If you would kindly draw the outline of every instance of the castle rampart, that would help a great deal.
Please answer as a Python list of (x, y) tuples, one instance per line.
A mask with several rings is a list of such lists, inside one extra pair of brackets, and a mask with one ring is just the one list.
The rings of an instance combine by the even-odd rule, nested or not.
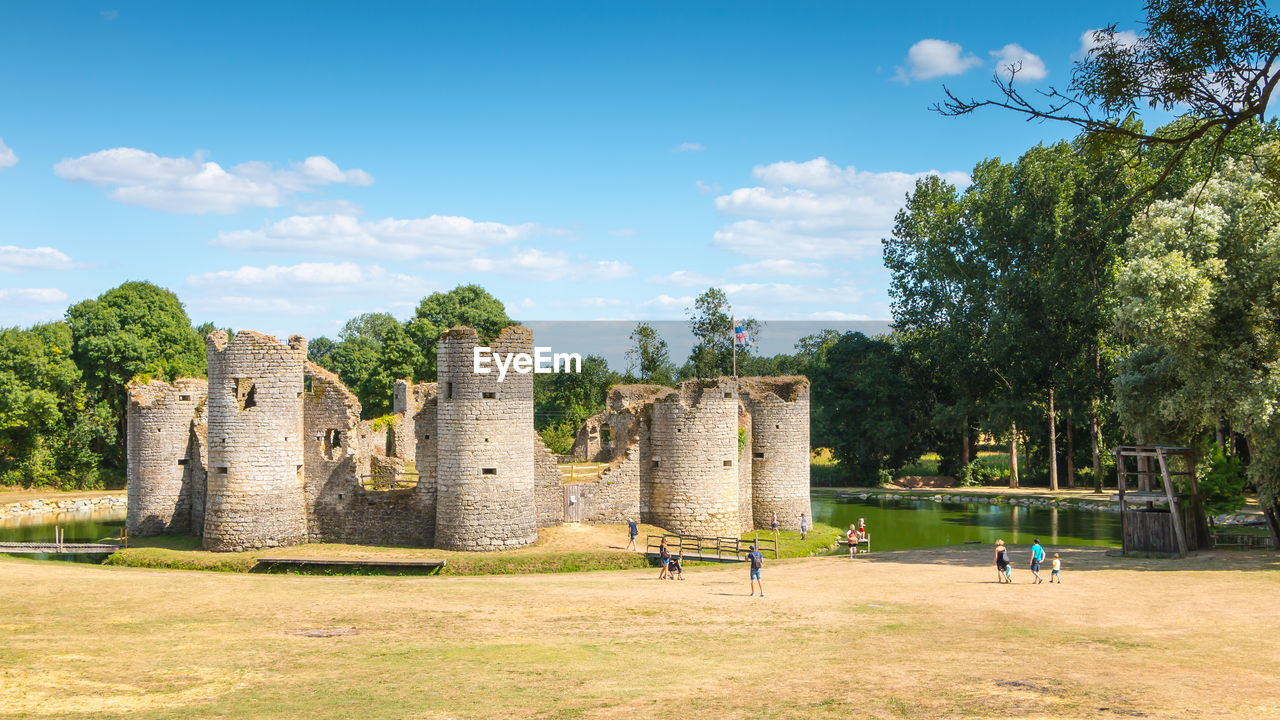
[[(483, 374), (473, 373), (474, 349), (481, 341), (472, 328), (453, 328), (442, 335), (438, 348), (438, 447), (435, 542), (438, 548), (462, 550), (491, 550), (518, 547), (537, 541), (537, 519), (534, 495), (535, 463), (531, 430), (533, 419), (533, 374), (509, 372), (501, 383), (497, 372)], [(511, 353), (533, 353), (532, 334), (526, 327), (506, 327), (489, 346), (496, 362), (502, 362)]]
[(304, 474), (303, 421), (304, 364), (306, 360), (306, 341), (300, 336), (291, 336), (289, 346), (282, 345), (273, 337), (241, 329), (228, 343), (225, 332), (215, 331), (206, 339), (209, 381), (209, 426), (210, 460), (204, 524), (204, 548), (211, 550), (238, 550), (296, 544), (308, 539)]
[(752, 453), (752, 512), (756, 528), (768, 528), (773, 511), (777, 513), (781, 527), (790, 530), (798, 529), (801, 512), (812, 519), (809, 478), (810, 382), (802, 376), (744, 378), (740, 380), (744, 402), (752, 417), (751, 449)]
[(179, 378), (171, 385), (160, 380), (129, 384), (126, 424), (129, 441), (127, 445), (127, 508), (126, 527), (129, 534), (139, 536), (190, 531), (191, 527), (193, 496), (203, 493), (201, 459), (192, 428), (192, 419), (206, 402), (207, 384), (204, 379)]

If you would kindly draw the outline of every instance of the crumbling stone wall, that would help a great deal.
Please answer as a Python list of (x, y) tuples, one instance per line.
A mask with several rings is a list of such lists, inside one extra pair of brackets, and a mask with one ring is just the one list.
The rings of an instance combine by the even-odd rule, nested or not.
[(740, 532), (746, 532), (753, 529), (752, 495), (753, 477), (751, 433), (752, 435), (752, 417), (746, 408), (740, 394), (738, 410), (738, 426), (739, 438), (745, 433), (746, 443), (739, 440), (738, 465), (738, 501), (740, 525)]
[(556, 525), (564, 521), (563, 492), (562, 476), (556, 456), (547, 448), (540, 435), (534, 430), (533, 439), (535, 470), (534, 500), (536, 509), (538, 527), (546, 527)]
[(203, 381), (206, 392), (206, 399), (197, 406), (195, 417), (191, 423), (189, 448), (192, 452), (188, 465), (188, 470), (191, 475), (191, 508), (190, 533), (199, 536), (203, 536), (205, 510), (207, 493), (207, 472), (209, 465), (207, 382)]
[(347, 539), (344, 529), (343, 515), (347, 499), (353, 496), (358, 488), (358, 453), (361, 405), (356, 397), (340, 380), (335, 373), (308, 361), (304, 368), (311, 387), (303, 395), (305, 504), (308, 518), (308, 535), (311, 541)]
[(596, 482), (581, 484), (579, 493), (582, 506), (582, 521), (590, 523), (622, 523), (632, 519), (640, 520), (640, 452), (638, 446), (632, 446), (621, 459), (604, 471)]
[[(535, 468), (533, 437), (533, 374), (510, 371), (501, 383), (496, 372), (481, 374), (473, 373), (473, 349), (481, 342), (475, 329), (459, 327), (445, 332), (438, 345), (438, 417), (439, 449), (437, 487), (436, 546), (449, 550), (495, 550), (524, 546), (537, 540), (537, 519), (534, 490)], [(528, 328), (517, 326), (504, 329), (490, 345), (495, 360), (513, 353), (533, 354), (532, 333)]]
[(436, 481), (438, 470), (438, 383), (420, 383), (410, 387), (409, 391), (413, 399), (406, 412), (405, 433), (413, 436), (415, 470), (418, 474), (415, 502), (419, 509), (420, 516), (416, 522), (421, 526), (425, 544), (434, 544), (437, 509), (437, 498)]
[(737, 465), (738, 389), (734, 378), (688, 380), (680, 385), (679, 392), (653, 402), (651, 408), (650, 437), (651, 453), (648, 473), (650, 521), (674, 533), (710, 536), (736, 536), (740, 531), (738, 471)]
[(193, 496), (203, 493), (199, 451), (196, 447), (192, 421), (207, 398), (207, 382), (203, 379), (179, 378), (171, 385), (161, 380), (152, 380), (146, 384), (131, 383), (128, 388), (128, 403), (126, 412), (127, 496), (126, 527), (129, 534), (139, 536), (186, 532), (191, 529)]
[(799, 528), (799, 517), (802, 512), (812, 520), (810, 497), (810, 383), (804, 376), (744, 378), (740, 380), (744, 401), (752, 417), (752, 511), (755, 527), (768, 528), (772, 512), (777, 512), (782, 529), (794, 530)]
[(307, 350), (305, 339), (295, 334), (285, 347), (273, 337), (242, 329), (228, 342), (225, 332), (213, 331), (206, 340), (208, 362), (210, 463), (204, 528), (204, 548), (209, 550), (232, 551), (296, 544), (306, 541), (307, 529), (303, 439), (303, 376)]

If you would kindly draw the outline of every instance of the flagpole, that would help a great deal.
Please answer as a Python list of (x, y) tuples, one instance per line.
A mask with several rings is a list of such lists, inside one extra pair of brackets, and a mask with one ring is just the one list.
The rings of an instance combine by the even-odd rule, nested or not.
[(731, 313), (731, 341), (733, 357), (733, 376), (736, 380), (736, 349), (737, 345), (736, 334), (736, 318)]

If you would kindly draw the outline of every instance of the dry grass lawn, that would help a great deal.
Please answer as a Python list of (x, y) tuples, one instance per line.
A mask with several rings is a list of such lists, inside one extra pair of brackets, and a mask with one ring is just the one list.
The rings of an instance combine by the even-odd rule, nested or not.
[(1207, 554), (1185, 561), (1115, 559), (1093, 548), (1065, 553), (1065, 585), (1031, 586), (1023, 569), (1012, 586), (995, 584), (987, 547), (881, 553), (852, 561), (828, 556), (766, 563), (766, 599), (747, 597), (746, 569), (740, 565), (691, 568), (684, 582), (657, 581), (657, 570), (526, 576), (393, 578), (292, 576), (165, 571), (0, 559), (0, 717), (71, 718), (556, 718), (951, 718), (1280, 718), (1280, 646), (1273, 640), (1280, 599), (1280, 556), (1273, 552)]

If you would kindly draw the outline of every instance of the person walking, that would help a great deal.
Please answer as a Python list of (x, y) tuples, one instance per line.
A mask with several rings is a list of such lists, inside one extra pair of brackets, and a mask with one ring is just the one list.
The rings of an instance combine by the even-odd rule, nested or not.
[(856, 554), (858, 534), (855, 525), (851, 523), (849, 529), (846, 533), (846, 537), (849, 548), (849, 558), (853, 559)]
[(1061, 562), (1059, 554), (1055, 553), (1053, 557), (1050, 583), (1056, 582), (1061, 585), (1060, 573), (1061, 569)]
[(663, 537), (661, 543), (659, 551), (659, 558), (661, 565), (660, 580), (668, 577), (669, 573), (669, 564), (671, 560), (671, 555), (665, 537)]
[(801, 539), (804, 540), (806, 539), (809, 525), (809, 521), (805, 513), (801, 513), (800, 518), (800, 527)]
[(1031, 569), (1035, 579), (1033, 584), (1039, 584), (1044, 581), (1039, 573), (1042, 562), (1045, 556), (1045, 552), (1038, 538), (1034, 539), (1031, 553)]
[(778, 534), (780, 523), (776, 511), (772, 511), (770, 525), (771, 529), (776, 541)]
[(750, 578), (751, 596), (754, 596), (758, 584), (760, 597), (764, 597), (762, 578), (763, 555), (753, 543), (750, 547), (750, 551), (747, 555), (747, 559), (750, 567)]
[(1008, 579), (1011, 581), (1008, 577), (1008, 557), (1006, 548), (1002, 539), (997, 539), (995, 546), (995, 553), (994, 560), (997, 570), (998, 582), (1003, 583)]
[(638, 526), (636, 520), (628, 518), (628, 522), (629, 542), (626, 549), (639, 551), (636, 544), (636, 540), (638, 533)]
[(670, 567), (669, 576), (673, 579), (683, 580), (683, 551), (681, 548), (676, 556), (671, 560)]

